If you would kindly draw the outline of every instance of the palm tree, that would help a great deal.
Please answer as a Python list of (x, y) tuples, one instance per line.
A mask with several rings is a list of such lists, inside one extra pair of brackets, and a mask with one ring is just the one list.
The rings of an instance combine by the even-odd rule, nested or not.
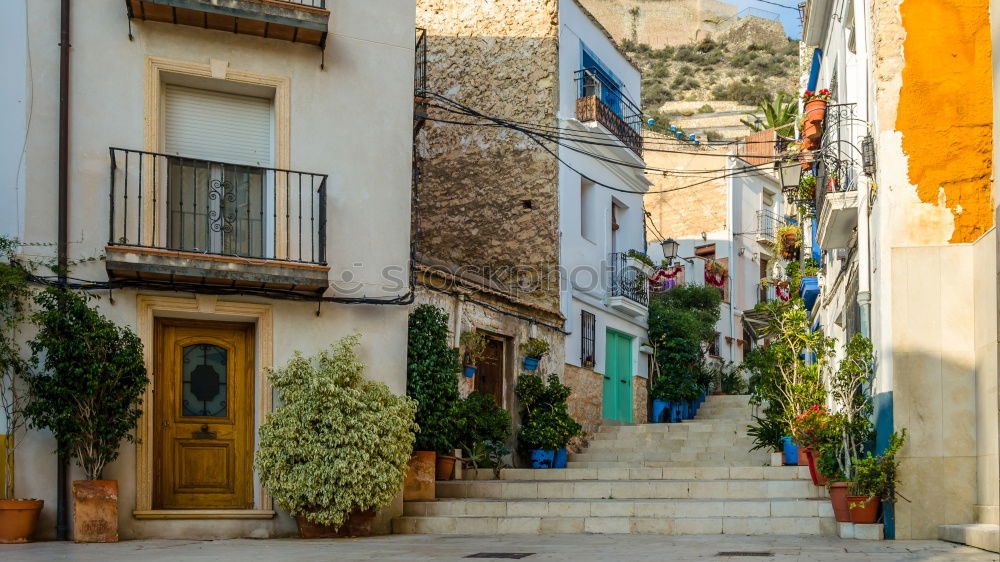
[(747, 119), (741, 119), (741, 123), (755, 132), (770, 129), (777, 129), (777, 133), (784, 137), (792, 137), (794, 132), (794, 124), (797, 112), (797, 104), (796, 99), (781, 92), (769, 99), (762, 99), (758, 102), (756, 111), (752, 113), (746, 113)]

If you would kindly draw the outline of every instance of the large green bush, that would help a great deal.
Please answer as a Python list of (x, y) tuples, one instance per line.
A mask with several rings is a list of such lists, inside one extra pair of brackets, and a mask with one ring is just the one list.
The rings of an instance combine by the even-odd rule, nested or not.
[(419, 306), (410, 314), (407, 356), (407, 395), (417, 400), (416, 421), (420, 428), (415, 445), (416, 450), (431, 451), (451, 455), (458, 444), (458, 413), (459, 395), (457, 385), (457, 375), (460, 368), (459, 351), (451, 346), (447, 314), (437, 307), (425, 304)]
[(523, 455), (533, 449), (554, 450), (565, 447), (572, 438), (580, 434), (581, 426), (568, 414), (566, 401), (572, 392), (569, 387), (560, 383), (556, 374), (549, 374), (547, 385), (540, 375), (523, 374), (518, 378), (515, 393), (522, 406), (521, 426), (518, 432), (518, 446)]
[(394, 394), (385, 384), (365, 380), (362, 375), (364, 367), (354, 352), (360, 337), (354, 335), (343, 338), (329, 349), (308, 358), (296, 352), (285, 367), (270, 371), (269, 376), (283, 404), (261, 425), (255, 464), (263, 486), (269, 490), (281, 508), (321, 525), (340, 526), (353, 512), (379, 509), (388, 506), (396, 497), (403, 483), (417, 428), (414, 421), (416, 406), (412, 399)]
[(122, 439), (133, 440), (132, 432), (141, 414), (141, 397), (149, 381), (144, 363), (142, 342), (129, 328), (117, 326), (87, 304), (90, 296), (51, 286), (34, 297), (38, 310), (30, 317), (39, 330), (30, 343), (35, 370), (25, 376), (30, 396), (24, 411), (32, 427), (50, 429), (57, 440), (59, 452), (77, 460), (89, 479), (100, 479), (104, 467), (117, 458)]
[(704, 346), (716, 338), (715, 326), (720, 316), (721, 295), (717, 288), (691, 285), (682, 285), (651, 298), (649, 305), (649, 340), (655, 351), (656, 375), (650, 393), (654, 399), (676, 402), (693, 400), (699, 396), (704, 388), (699, 383), (704, 370)]

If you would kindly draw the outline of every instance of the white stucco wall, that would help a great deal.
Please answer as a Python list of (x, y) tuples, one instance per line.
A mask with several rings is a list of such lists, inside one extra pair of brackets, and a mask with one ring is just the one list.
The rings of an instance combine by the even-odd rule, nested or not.
[(25, 140), (25, 130), (31, 113), (29, 60), (27, 50), (27, 30), (26, 1), (12, 1), (0, 4), (0, 68), (5, 69), (5, 78), (0, 84), (0, 134), (0, 236), (21, 237), (23, 229), (24, 183), (24, 170), (21, 165)]
[[(117, 0), (90, 0), (76, 4), (72, 15), (69, 232), (71, 261), (101, 255), (108, 236), (108, 146), (143, 149), (145, 59), (152, 56), (198, 63), (225, 61), (230, 69), (284, 76), (291, 81), (290, 169), (328, 174), (327, 257), (334, 280), (348, 271), (360, 289), (351, 296), (397, 295), (406, 291), (406, 286), (386, 286), (382, 279), (385, 268), (398, 268), (394, 277), (405, 280), (409, 249), (414, 43), (414, 5), (394, 0), (329, 0), (330, 26), (324, 69), (320, 68), (321, 51), (313, 46), (177, 25), (132, 21), (134, 41), (129, 41), (123, 3)], [(232, 296), (219, 299), (269, 303), (273, 309), (274, 365), (283, 365), (295, 350), (310, 354), (355, 331), (362, 335), (360, 353), (371, 379), (386, 382), (396, 393), (405, 391), (406, 307), (323, 304), (318, 315), (316, 303)], [(34, 99), (24, 174), (27, 193), (24, 239), (48, 245), (56, 241), (58, 74), (59, 3), (31, 1), (28, 13)], [(126, 445), (104, 476), (119, 480), (121, 538), (160, 536), (196, 537), (267, 536), (293, 533), (296, 525), (284, 514), (273, 520), (140, 521), (131, 517), (135, 502), (134, 448)], [(48, 433), (34, 432), (17, 455), (17, 495), (45, 499), (38, 536), (51, 538), (56, 503), (54, 443)], [(113, 305), (103, 292), (97, 306), (114, 322), (136, 327), (135, 294), (153, 291), (115, 290)], [(105, 281), (103, 261), (74, 267), (71, 276)], [(0, 35), (4, 57), (17, 48), (17, 33)], [(8, 212), (9, 185), (0, 187), (2, 213)], [(8, 178), (8, 145), (4, 143), (2, 174)], [(10, 82), (2, 89), (6, 116)], [(44, 246), (34, 253), (54, 252), (54, 246)], [(74, 467), (71, 479), (83, 476)], [(3, 133), (12, 125), (4, 118)], [(2, 142), (14, 142), (7, 133)]]

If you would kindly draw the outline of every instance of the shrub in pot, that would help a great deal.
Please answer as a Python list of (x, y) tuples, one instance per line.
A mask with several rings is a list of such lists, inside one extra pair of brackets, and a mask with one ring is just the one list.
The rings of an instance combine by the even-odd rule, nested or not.
[(271, 493), (278, 505), (296, 518), (302, 536), (306, 538), (324, 536), (363, 536), (369, 534), (375, 512), (391, 504), (402, 487), (414, 440), (416, 403), (409, 398), (396, 395), (384, 384), (363, 379), (364, 366), (355, 353), (360, 337), (352, 334), (312, 357), (305, 357), (296, 352), (283, 368), (273, 370), (268, 374), (282, 404), (262, 424), (254, 464), (263, 485)]
[(523, 364), (523, 369), (532, 371), (536, 370), (541, 359), (550, 352), (550, 348), (549, 343), (544, 340), (537, 338), (530, 338), (519, 346), (519, 350), (524, 357)]
[(0, 543), (18, 543), (29, 542), (34, 534), (44, 501), (30, 498), (17, 498), (14, 489), (14, 454), (24, 430), (26, 421), (23, 412), (25, 397), (19, 385), (28, 371), (29, 365), (22, 355), (20, 347), (17, 343), (21, 325), (27, 318), (30, 295), (28, 284), (28, 272), (17, 259), (15, 253), (19, 243), (13, 239), (0, 236), (0, 327), (0, 386), (0, 411), (5, 421), (6, 435), (0, 434), (0, 476)]
[(466, 457), (464, 462), (477, 470), (481, 467), (494, 469), (494, 477), (499, 477), (499, 471), (505, 467), (503, 457), (511, 452), (505, 445), (512, 433), (510, 413), (497, 405), (493, 396), (474, 391), (460, 403), (458, 410), (459, 427), (458, 442)]
[(420, 429), (416, 439), (412, 471), (408, 478), (405, 497), (409, 499), (434, 499), (433, 482), (437, 468), (436, 455), (445, 457), (442, 473), (436, 476), (448, 478), (453, 473), (446, 465), (454, 466), (454, 451), (457, 445), (458, 419), (457, 410), (459, 399), (457, 375), (460, 366), (458, 350), (450, 346), (449, 315), (433, 305), (420, 305), (410, 313), (407, 356), (407, 395), (417, 401), (416, 422)]
[(462, 350), (463, 364), (463, 374), (467, 377), (474, 377), (477, 371), (477, 364), (485, 354), (487, 343), (486, 336), (481, 332), (474, 331), (472, 332), (463, 332), (460, 337), (460, 343)]
[(772, 454), (771, 466), (783, 466), (783, 448), (784, 444), (783, 439), (787, 429), (780, 419), (775, 418), (768, 416), (763, 417), (755, 416), (754, 423), (747, 427), (747, 433), (753, 440), (754, 446), (749, 450), (754, 451), (764, 449), (770, 450)]
[(87, 480), (73, 482), (74, 512), (74, 541), (79, 542), (116, 542), (118, 538), (117, 480), (101, 480), (103, 468), (118, 457), (120, 444), (123, 439), (134, 440), (132, 432), (141, 414), (141, 397), (148, 382), (140, 339), (129, 329), (117, 326), (88, 305), (88, 299), (93, 297), (58, 288), (48, 288), (34, 298), (38, 309), (31, 317), (39, 332), (30, 343), (35, 369), (25, 377), (31, 394), (25, 412), (32, 427), (49, 429), (57, 440), (59, 452), (76, 461), (86, 474)]
[(566, 401), (571, 392), (570, 388), (560, 383), (556, 374), (549, 374), (547, 385), (540, 375), (525, 374), (518, 377), (515, 393), (523, 408), (521, 419), (522, 424), (518, 432), (518, 446), (523, 456), (531, 460), (534, 468), (555, 468), (556, 458), (572, 439), (580, 434), (581, 426), (568, 414)]
[(880, 503), (893, 503), (898, 495), (898, 468), (899, 462), (896, 457), (905, 442), (906, 429), (899, 433), (893, 433), (890, 437), (889, 445), (884, 452), (878, 455), (873, 455), (869, 452), (862, 458), (855, 459), (854, 480), (849, 486), (847, 499), (849, 503), (851, 523), (874, 523), (877, 519)]

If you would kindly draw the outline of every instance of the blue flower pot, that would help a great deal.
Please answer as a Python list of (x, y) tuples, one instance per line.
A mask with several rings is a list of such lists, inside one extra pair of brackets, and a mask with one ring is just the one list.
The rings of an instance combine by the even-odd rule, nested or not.
[(670, 402), (670, 423), (680, 423), (682, 420), (681, 403), (677, 402)]
[(555, 455), (554, 459), (553, 468), (567, 468), (567, 449), (564, 447), (555, 451)]
[[(652, 418), (650, 421), (653, 423), (662, 423), (665, 421), (670, 421), (669, 419), (665, 420), (663, 419), (665, 410), (669, 409), (670, 403), (666, 401), (653, 399)], [(669, 413), (665, 417), (670, 418)]]
[(531, 450), (531, 458), (532, 468), (539, 469), (544, 469), (553, 468), (555, 461), (556, 450)]
[(679, 416), (681, 420), (689, 419), (688, 404), (687, 402), (680, 402), (680, 412)]
[(473, 365), (465, 365), (463, 372), (464, 376), (469, 378), (474, 377), (477, 371), (477, 367)]
[(793, 442), (792, 437), (783, 437), (782, 439), (784, 460), (784, 465), (798, 465), (798, 450), (797, 445)]
[(523, 362), (523, 369), (530, 371), (535, 371), (538, 367), (540, 360), (539, 358), (524, 357)]

